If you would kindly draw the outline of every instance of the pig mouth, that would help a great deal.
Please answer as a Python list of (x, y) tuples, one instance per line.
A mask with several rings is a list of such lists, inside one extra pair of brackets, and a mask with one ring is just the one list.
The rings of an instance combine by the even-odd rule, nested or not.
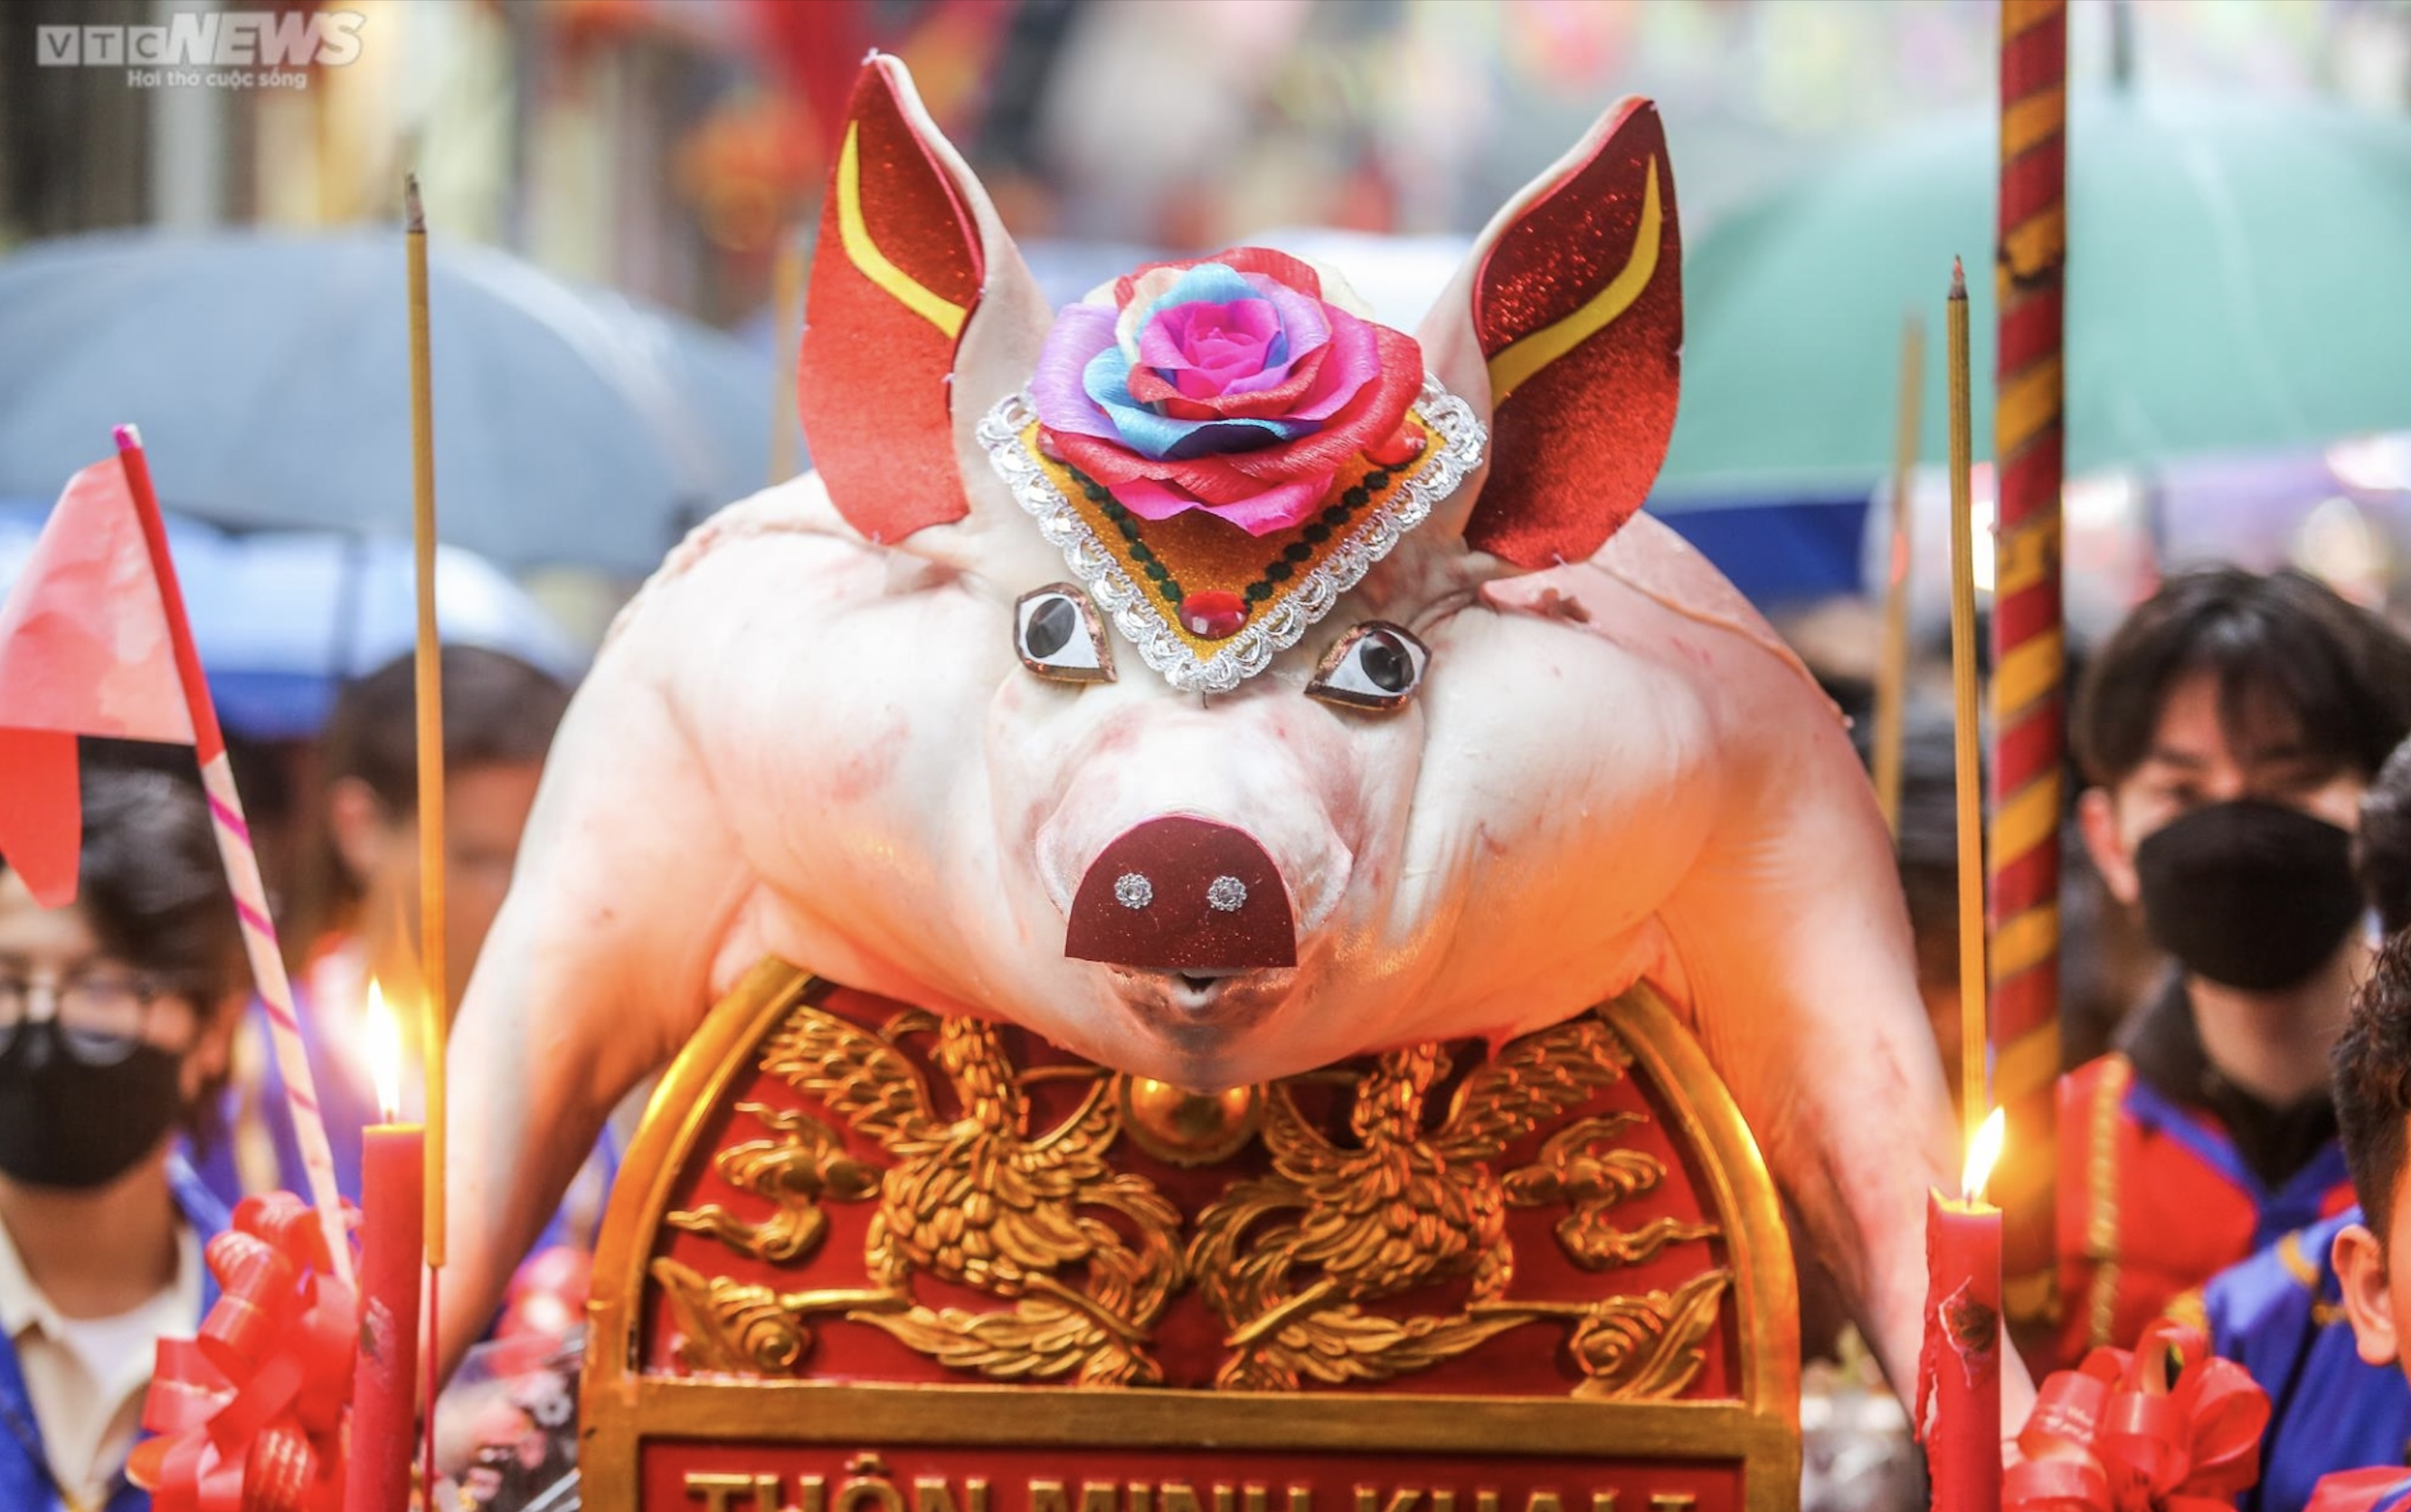
[(1225, 1037), (1258, 1024), (1288, 998), (1298, 974), (1293, 967), (1233, 970), (1176, 970), (1107, 967), (1105, 970), (1119, 1006), (1148, 1030), (1185, 1046)]

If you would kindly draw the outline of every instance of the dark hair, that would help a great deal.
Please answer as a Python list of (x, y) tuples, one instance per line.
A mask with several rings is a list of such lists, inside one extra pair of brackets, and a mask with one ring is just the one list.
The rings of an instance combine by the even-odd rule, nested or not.
[(2282, 710), (2295, 720), (2309, 754), (2372, 776), (2411, 728), (2411, 644), (2374, 615), (2345, 602), (2316, 580), (2292, 570), (2260, 575), (2230, 566), (2178, 573), (2131, 613), (2092, 660), (2074, 700), (2071, 740), (2089, 780), (2107, 786), (2122, 780), (2145, 761), (2168, 692), (2186, 674), (2207, 670), (2217, 677), (2221, 722), (2230, 742), (2240, 745), (2255, 717)]
[[(323, 791), (348, 778), (364, 783), (389, 815), (400, 820), (415, 815), (418, 804), (415, 658), (405, 653), (343, 689), (323, 736), (319, 827), (288, 952), (299, 959), (328, 931), (348, 927), (361, 894), (325, 830)], [(441, 651), (444, 751), (447, 776), (481, 765), (542, 763), (569, 701), (570, 690), (550, 675), (511, 655), (480, 647), (447, 644)]]
[(2349, 1024), (2333, 1052), (2334, 1097), (2343, 1146), (2355, 1189), (2371, 1229), (2383, 1241), (2389, 1235), (2395, 1188), (2406, 1156), (2406, 1119), (2411, 1119), (2411, 934), (2395, 934), (2380, 949), (2372, 971), (2356, 994)]
[[(207, 1025), (248, 982), (241, 929), (226, 885), (205, 799), (196, 778), (172, 776), (142, 757), (115, 762), (103, 743), (85, 742), (81, 760), (81, 843), (76, 907), (104, 952), (154, 980), (163, 989), (189, 999), (200, 1023)], [(197, 1145), (204, 1149), (216, 1131), (221, 1079), (201, 1090), (185, 1119)]]
[(197, 786), (153, 771), (124, 771), (95, 766), (83, 776), (83, 833), (78, 903), (103, 951), (192, 1000), (205, 1016), (247, 984), (241, 937), (212, 828), (207, 804)]
[[(542, 763), (569, 700), (569, 690), (555, 677), (510, 655), (475, 647), (445, 646), (439, 653), (443, 691), (444, 750), (446, 772), (477, 765)], [(416, 811), (416, 662), (406, 653), (347, 686), (340, 694), (324, 736), (324, 774), (328, 782), (352, 777), (365, 782), (392, 814), (404, 817)]]
[(2375, 911), (2387, 935), (2396, 934), (2411, 923), (2411, 741), (2404, 742), (2387, 759), (2361, 802), (2355, 848), (2355, 864), (2364, 900)]

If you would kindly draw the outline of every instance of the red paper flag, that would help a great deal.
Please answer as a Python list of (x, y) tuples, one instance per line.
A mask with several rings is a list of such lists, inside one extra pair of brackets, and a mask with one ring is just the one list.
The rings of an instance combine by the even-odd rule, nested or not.
[(0, 852), (44, 907), (61, 907), (74, 899), (80, 850), (80, 805), (75, 741), (78, 734), (195, 744), (195, 728), (177, 665), (173, 634), (140, 518), (122, 464), (114, 458), (82, 469), (69, 483), (0, 614)]

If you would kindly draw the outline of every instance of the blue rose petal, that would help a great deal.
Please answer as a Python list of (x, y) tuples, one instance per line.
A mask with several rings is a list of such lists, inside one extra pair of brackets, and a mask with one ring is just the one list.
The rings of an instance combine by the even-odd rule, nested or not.
[(1099, 351), (1083, 371), (1083, 386), (1089, 397), (1103, 409), (1126, 445), (1150, 459), (1177, 458), (1254, 449), (1306, 434), (1319, 428), (1315, 422), (1287, 422), (1267, 418), (1225, 418), (1192, 420), (1162, 415), (1134, 400), (1127, 389), (1131, 362), (1118, 345)]

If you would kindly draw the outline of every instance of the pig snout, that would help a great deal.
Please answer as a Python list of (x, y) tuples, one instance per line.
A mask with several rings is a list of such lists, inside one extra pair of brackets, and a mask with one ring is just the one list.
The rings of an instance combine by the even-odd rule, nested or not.
[(1140, 823), (1107, 845), (1089, 866), (1072, 901), (1065, 950), (1067, 956), (1139, 969), (1210, 973), (1291, 967), (1295, 965), (1296, 932), (1287, 889), (1276, 863), (1255, 839), (1238, 829), (1193, 818), (1165, 817)]

